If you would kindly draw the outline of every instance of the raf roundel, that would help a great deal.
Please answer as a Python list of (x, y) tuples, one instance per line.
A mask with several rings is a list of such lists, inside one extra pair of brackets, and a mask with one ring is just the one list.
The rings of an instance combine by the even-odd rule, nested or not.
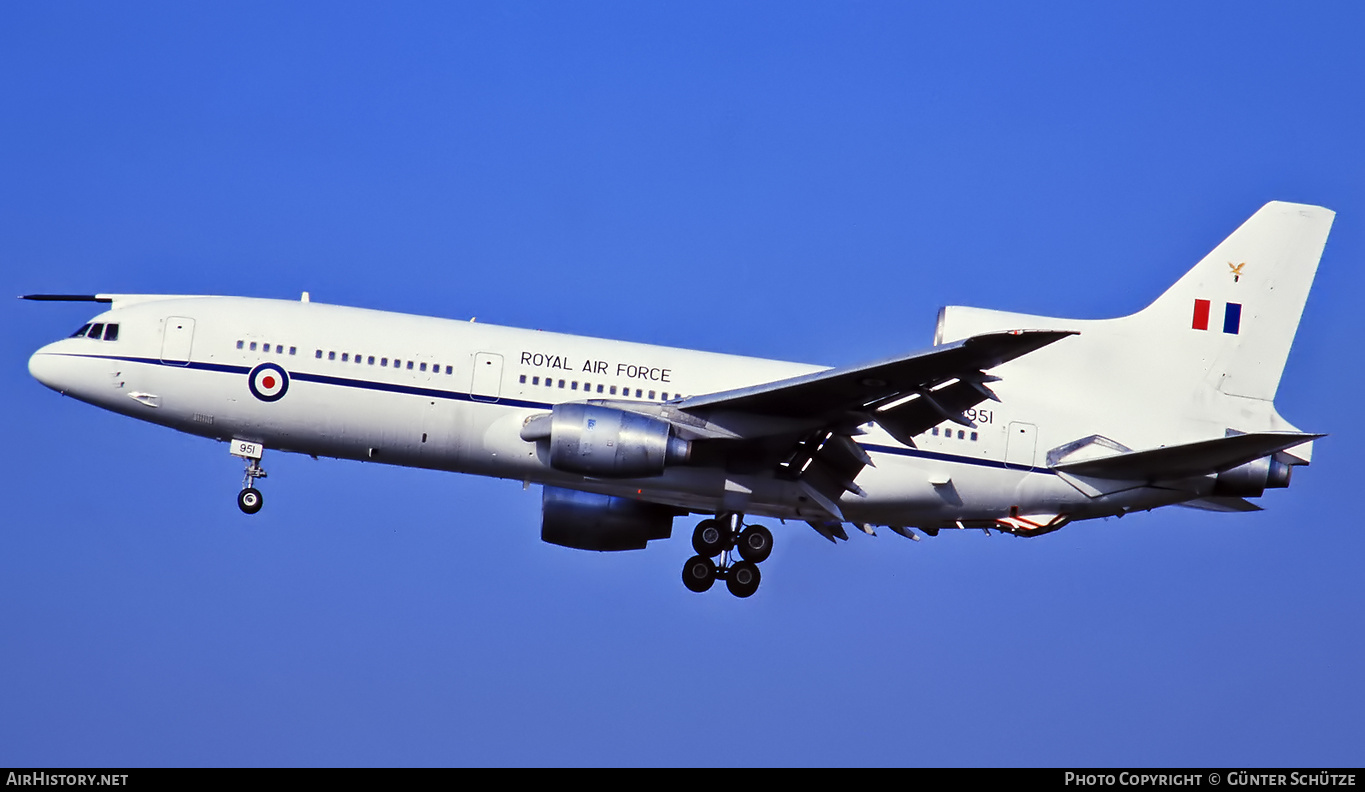
[(277, 401), (285, 395), (289, 386), (289, 376), (283, 368), (273, 363), (262, 363), (251, 370), (248, 376), (248, 386), (253, 396), (262, 401), (271, 402)]

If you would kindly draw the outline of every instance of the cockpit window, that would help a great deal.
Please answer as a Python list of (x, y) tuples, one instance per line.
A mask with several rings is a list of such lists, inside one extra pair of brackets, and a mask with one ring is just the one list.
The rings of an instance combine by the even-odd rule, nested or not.
[(104, 323), (96, 323), (91, 326), (87, 337), (94, 339), (98, 339), (102, 338), (104, 327)]
[(69, 337), (73, 338), (84, 337), (91, 326), (90, 323), (86, 323)]
[(116, 341), (118, 338), (119, 328), (119, 324), (115, 323), (111, 323), (106, 325), (103, 338), (106, 341)]

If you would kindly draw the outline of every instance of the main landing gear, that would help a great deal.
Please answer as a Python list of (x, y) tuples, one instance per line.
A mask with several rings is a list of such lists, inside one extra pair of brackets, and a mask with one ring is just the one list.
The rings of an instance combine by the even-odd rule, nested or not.
[(259, 463), (264, 450), (259, 444), (236, 440), (232, 440), (229, 453), (245, 460), (246, 464), (242, 489), (238, 494), (237, 503), (240, 510), (247, 514), (254, 514), (260, 511), (263, 506), (263, 494), (254, 486), (256, 479), (267, 478), (267, 473), (261, 468)]
[[(717, 578), (723, 578), (731, 594), (744, 599), (755, 593), (761, 580), (758, 564), (767, 559), (772, 552), (773, 538), (769, 530), (759, 525), (744, 526), (741, 514), (721, 514), (717, 518), (701, 521), (694, 531), (692, 542), (697, 555), (689, 559), (684, 566), (682, 577), (685, 586), (695, 592), (704, 592), (711, 588)], [(732, 561), (732, 551), (738, 551), (741, 561)], [(719, 566), (713, 559), (719, 556)]]

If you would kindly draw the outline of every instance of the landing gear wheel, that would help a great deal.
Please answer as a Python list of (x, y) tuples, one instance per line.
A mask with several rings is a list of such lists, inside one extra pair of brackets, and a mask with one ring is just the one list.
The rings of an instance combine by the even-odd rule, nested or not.
[(238, 505), (241, 511), (247, 514), (254, 514), (260, 511), (263, 505), (263, 496), (261, 492), (253, 487), (249, 487), (240, 491), (237, 499)]
[(713, 562), (708, 557), (697, 555), (688, 560), (684, 566), (682, 577), (684, 584), (689, 590), (699, 593), (707, 591), (713, 585), (717, 575), (717, 571)]
[(755, 593), (760, 583), (761, 577), (757, 564), (746, 561), (741, 561), (730, 567), (726, 581), (727, 587), (731, 594), (739, 598), (747, 598)]
[(746, 528), (740, 535), (737, 547), (740, 555), (744, 560), (756, 564), (760, 563), (768, 558), (772, 551), (773, 545), (773, 538), (769, 530), (760, 525), (753, 525)]
[(726, 527), (720, 521), (708, 519), (699, 523), (694, 531), (692, 542), (694, 549), (699, 556), (710, 558), (717, 556), (724, 550), (728, 539)]

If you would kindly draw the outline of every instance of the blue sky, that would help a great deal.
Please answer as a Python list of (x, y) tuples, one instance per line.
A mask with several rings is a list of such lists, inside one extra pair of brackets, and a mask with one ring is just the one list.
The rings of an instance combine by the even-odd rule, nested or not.
[(835, 365), (879, 358), (927, 345), (938, 306), (953, 303), (1088, 319), (1120, 315), (1143, 306), (1269, 199), (1323, 204), (1339, 214), (1276, 402), (1304, 430), (1330, 432), (1289, 489), (1268, 494), (1264, 513), (1231, 517), (1177, 509), (1076, 525), (1034, 541), (964, 532), (914, 544), (889, 533), (833, 546), (804, 526), (781, 525), (760, 593), (746, 601), (681, 588), (690, 520), (644, 552), (592, 555), (539, 542), (539, 495), (510, 482), (268, 454), (267, 509), (248, 519), (233, 506), (241, 469), (223, 446), (98, 411), (48, 391), (27, 376), (27, 355), (83, 323), (87, 307), (11, 302), (0, 307), (7, 511), (0, 552), (0, 765), (1361, 765), (1365, 650), (1356, 450), (1365, 445), (1359, 408), (1365, 110), (1359, 4), (1158, 3), (1118, 4), (716, 3), (5, 3), (0, 12), (0, 292), (164, 292), (312, 298), (321, 301)]

